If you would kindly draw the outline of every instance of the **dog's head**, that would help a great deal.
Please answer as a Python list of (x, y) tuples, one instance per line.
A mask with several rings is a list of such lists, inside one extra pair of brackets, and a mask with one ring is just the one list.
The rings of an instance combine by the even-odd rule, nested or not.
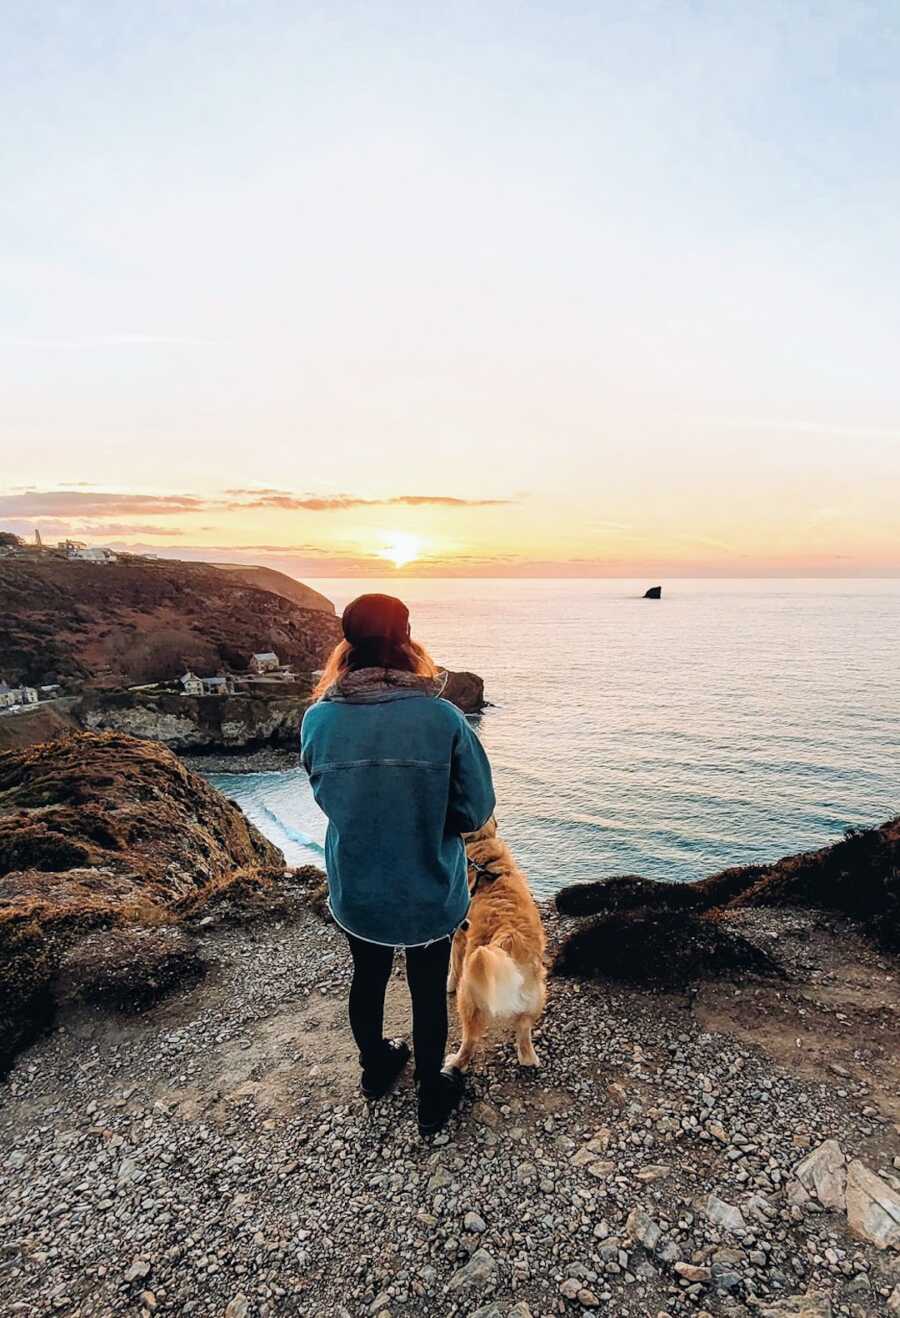
[(469, 864), (468, 871), (468, 879), (470, 891), (474, 890), (477, 885), (481, 870), (485, 869), (496, 878), (513, 865), (512, 859), (506, 845), (498, 836), (496, 819), (492, 816), (482, 828), (471, 833), (463, 835)]

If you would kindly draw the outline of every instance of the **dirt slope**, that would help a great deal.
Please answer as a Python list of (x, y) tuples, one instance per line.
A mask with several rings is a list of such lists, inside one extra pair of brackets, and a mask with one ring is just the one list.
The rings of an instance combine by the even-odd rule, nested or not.
[(41, 558), (0, 559), (0, 673), (8, 682), (23, 681), (34, 684), (55, 680), (94, 687), (114, 687), (169, 679), (190, 667), (207, 674), (224, 665), (243, 670), (254, 651), (272, 650), (302, 671), (318, 668), (339, 636), (339, 621), (320, 607), (302, 607), (283, 595), (247, 582), (242, 574), (207, 565), (158, 560), (125, 560), (109, 565), (65, 560), (48, 555)]

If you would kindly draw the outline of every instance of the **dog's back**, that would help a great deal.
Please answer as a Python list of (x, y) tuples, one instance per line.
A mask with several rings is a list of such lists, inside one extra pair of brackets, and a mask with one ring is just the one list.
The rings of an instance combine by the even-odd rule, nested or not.
[(545, 938), (540, 916), (526, 880), (505, 844), (492, 832), (487, 836), (480, 835), (468, 842), (469, 859), (478, 876), (470, 909), (467, 934), (460, 935), (451, 978), (457, 985), (457, 1004), (464, 1031), (463, 1044), (455, 1062), (465, 1066), (477, 1041), (491, 1020), (515, 1020), (520, 1061), (528, 1066), (538, 1064), (531, 1040), (531, 1027), (544, 1008), (546, 971), (543, 962)]

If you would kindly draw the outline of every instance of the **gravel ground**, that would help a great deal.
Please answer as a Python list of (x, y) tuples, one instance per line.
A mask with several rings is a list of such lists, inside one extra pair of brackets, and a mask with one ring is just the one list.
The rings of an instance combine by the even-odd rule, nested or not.
[[(656, 996), (605, 985), (552, 981), (548, 1009), (536, 1042), (543, 1064), (537, 1075), (518, 1072), (511, 1043), (499, 1040), (475, 1066), (464, 1111), (432, 1144), (417, 1137), (409, 1080), (381, 1104), (369, 1106), (357, 1095), (355, 1060), (344, 1013), (349, 961), (341, 936), (306, 912), (290, 923), (200, 929), (211, 976), (141, 1016), (76, 1015), (22, 1056), (4, 1088), (0, 1123), (0, 1313), (259, 1315), (476, 1315), (487, 1318), (600, 1313), (640, 1316), (703, 1314), (887, 1315), (900, 1297), (900, 1254), (852, 1239), (844, 1216), (798, 1194), (791, 1170), (805, 1153), (829, 1137), (900, 1187), (899, 1130), (872, 1105), (866, 1083), (832, 1074), (801, 1078), (730, 1035), (705, 1031), (688, 997)], [(389, 993), (388, 1031), (406, 1031), (406, 996), (398, 968)], [(814, 1293), (804, 1307), (783, 1307), (786, 1298)]]

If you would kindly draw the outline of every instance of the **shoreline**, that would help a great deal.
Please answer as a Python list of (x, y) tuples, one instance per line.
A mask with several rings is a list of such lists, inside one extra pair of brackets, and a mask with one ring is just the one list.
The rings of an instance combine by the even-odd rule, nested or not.
[(209, 753), (175, 752), (185, 767), (203, 777), (213, 774), (227, 773), (244, 774), (291, 771), (299, 767), (299, 746), (293, 747), (264, 746), (254, 750), (229, 752), (215, 751)]

